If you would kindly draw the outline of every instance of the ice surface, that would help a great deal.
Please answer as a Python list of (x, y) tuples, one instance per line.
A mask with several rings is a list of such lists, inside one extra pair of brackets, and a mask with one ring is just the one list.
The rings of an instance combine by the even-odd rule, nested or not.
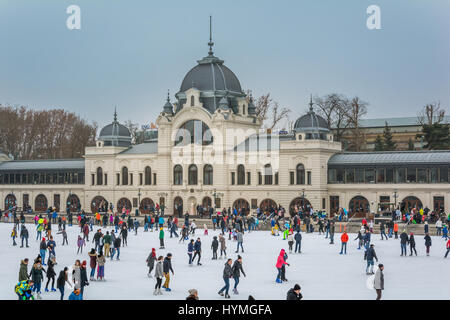
[[(296, 283), (301, 285), (304, 299), (352, 299), (375, 299), (376, 295), (374, 289), (368, 289), (362, 250), (357, 250), (357, 241), (353, 241), (355, 235), (351, 234), (346, 255), (339, 255), (340, 247), (340, 233), (335, 233), (335, 245), (329, 245), (329, 240), (317, 234), (303, 234), (302, 254), (289, 254), (286, 276), (289, 281), (280, 285), (275, 282), (277, 272), (275, 267), (276, 259), (281, 248), (288, 249), (287, 240), (282, 240), (282, 236), (276, 237), (271, 236), (269, 231), (245, 233), (244, 238), (243, 268), (248, 277), (241, 277), (239, 287), (239, 295), (234, 295), (230, 289), (231, 300), (240, 299), (247, 299), (250, 294), (257, 299), (285, 299), (287, 291)], [(216, 293), (223, 285), (222, 274), (225, 260), (211, 260), (212, 252), (210, 248), (213, 235), (218, 235), (219, 231), (214, 232), (210, 229), (208, 237), (203, 235), (203, 230), (197, 230), (195, 238), (200, 237), (202, 241), (202, 266), (188, 266), (187, 242), (179, 244), (177, 238), (170, 238), (167, 230), (165, 240), (166, 250), (159, 250), (158, 232), (143, 232), (142, 226), (136, 237), (132, 231), (128, 237), (128, 246), (121, 248), (120, 261), (107, 261), (105, 268), (106, 282), (92, 282), (85, 289), (84, 299), (185, 299), (190, 288), (198, 289), (200, 299), (225, 299)], [(450, 299), (450, 258), (444, 259), (446, 241), (437, 237), (432, 237), (431, 255), (426, 257), (423, 236), (416, 235), (416, 245), (418, 257), (400, 257), (400, 241), (392, 239), (381, 241), (377, 233), (371, 237), (380, 263), (384, 264), (385, 289), (383, 293), (383, 299)], [(32, 262), (39, 252), (39, 243), (35, 241), (36, 233), (34, 225), (27, 225), (30, 232), (30, 248), (19, 248), (21, 238), (17, 239), (19, 246), (13, 247), (10, 235), (12, 224), (0, 223), (0, 234), (2, 241), (0, 275), (0, 299), (17, 299), (13, 289), (18, 280), (20, 260), (26, 257), (30, 259), (29, 268), (30, 272)], [(152, 247), (156, 248), (157, 255), (165, 255), (169, 252), (173, 254), (172, 262), (175, 275), (171, 275), (170, 285), (172, 292), (163, 292), (162, 296), (153, 296), (155, 280), (147, 277), (146, 259)], [(61, 246), (62, 238), (60, 234), (56, 235), (57, 246), (56, 251), (57, 265), (55, 269), (57, 275), (64, 266), (70, 267), (76, 259), (87, 260), (89, 273), (89, 258), (87, 253), (94, 245), (90, 242), (84, 249), (83, 254), (77, 255), (76, 240), (79, 233), (79, 227), (67, 227), (69, 246)], [(229, 241), (227, 236), (227, 254), (234, 260), (236, 256), (236, 242)], [(54, 300), (59, 299), (59, 292), (51, 293), (44, 293), (45, 281), (42, 286), (42, 299)], [(70, 294), (70, 288), (66, 285), (65, 299)], [(54, 238), (58, 225), (53, 225)], [(94, 233), (90, 233), (91, 242)], [(231, 289), (234, 282), (231, 278)]]

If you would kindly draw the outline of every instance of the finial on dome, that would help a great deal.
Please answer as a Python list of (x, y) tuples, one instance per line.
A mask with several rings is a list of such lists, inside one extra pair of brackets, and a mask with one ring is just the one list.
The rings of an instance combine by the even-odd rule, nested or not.
[(117, 106), (115, 106), (114, 118), (114, 122), (117, 122)]
[(167, 102), (170, 102), (170, 91), (168, 88), (167, 98)]
[(310, 104), (309, 102), (310, 108), (310, 112), (313, 112), (313, 107), (312, 94), (310, 96)]
[(214, 42), (212, 40), (212, 17), (210, 14), (210, 38), (208, 44), (209, 48), (209, 52), (208, 54), (209, 56), (213, 56), (213, 53), (212, 48), (214, 44)]

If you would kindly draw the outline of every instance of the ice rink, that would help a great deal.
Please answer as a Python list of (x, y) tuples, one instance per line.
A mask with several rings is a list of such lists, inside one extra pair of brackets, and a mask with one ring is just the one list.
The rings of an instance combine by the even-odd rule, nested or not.
[[(286, 276), (289, 281), (280, 285), (275, 282), (277, 272), (275, 265), (280, 249), (288, 249), (287, 240), (282, 240), (282, 236), (276, 237), (271, 236), (269, 231), (245, 233), (244, 238), (243, 268), (248, 277), (241, 277), (239, 287), (239, 295), (234, 295), (231, 290), (234, 280), (230, 281), (231, 286), (230, 290), (231, 300), (247, 299), (250, 294), (257, 299), (285, 299), (287, 291), (296, 283), (300, 284), (304, 299), (326, 300), (331, 299), (355, 300), (362, 299), (375, 299), (377, 293), (366, 286), (367, 278), (363, 256), (363, 250), (357, 250), (357, 241), (354, 241), (355, 235), (351, 233), (346, 255), (339, 255), (340, 247), (340, 233), (335, 233), (335, 245), (330, 245), (323, 235), (303, 233), (302, 254), (289, 254)], [(200, 237), (202, 241), (202, 266), (188, 266), (187, 243), (178, 243), (178, 238), (170, 238), (167, 230), (165, 239), (166, 249), (159, 250), (158, 232), (144, 232), (141, 226), (137, 236), (130, 232), (128, 238), (128, 246), (121, 248), (120, 261), (107, 261), (105, 268), (105, 282), (91, 282), (85, 289), (84, 299), (186, 299), (188, 289), (197, 288), (200, 299), (225, 299), (216, 293), (223, 285), (222, 274), (225, 260), (212, 260), (211, 242), (214, 235), (218, 235), (220, 231), (209, 230), (209, 236), (203, 236), (203, 230), (198, 229), (194, 238)], [(385, 289), (383, 293), (383, 299), (450, 299), (450, 258), (444, 259), (446, 240), (433, 236), (430, 256), (426, 257), (423, 236), (416, 235), (417, 257), (400, 257), (400, 240), (392, 239), (381, 241), (379, 234), (374, 234), (372, 240), (380, 263), (384, 264)], [(20, 261), (26, 257), (30, 259), (28, 271), (32, 270), (32, 262), (39, 252), (39, 243), (36, 239), (35, 225), (27, 225), (30, 233), (29, 248), (20, 248), (20, 238), (16, 240), (19, 246), (13, 247), (11, 236), (12, 224), (0, 223), (0, 233), (2, 241), (0, 276), (0, 299), (17, 299), (14, 289), (18, 279)], [(157, 256), (173, 253), (172, 264), (176, 275), (171, 275), (171, 284), (172, 292), (163, 292), (162, 296), (153, 296), (155, 280), (147, 277), (146, 259), (152, 247), (156, 248)], [(67, 227), (69, 246), (61, 246), (62, 238), (60, 234), (56, 235), (57, 225), (53, 225), (53, 233), (57, 243), (56, 252), (57, 263), (55, 270), (57, 274), (65, 266), (71, 267), (76, 259), (87, 260), (89, 274), (89, 258), (87, 253), (94, 245), (90, 243), (85, 247), (82, 254), (77, 255), (76, 239), (80, 231), (79, 227)], [(42, 287), (42, 300), (59, 300), (59, 292), (44, 293), (46, 275)], [(236, 259), (236, 242), (228, 240), (226, 235), (228, 257)], [(66, 285), (65, 299), (70, 294), (70, 288)], [(94, 225), (94, 232), (89, 233), (91, 242), (96, 228)]]

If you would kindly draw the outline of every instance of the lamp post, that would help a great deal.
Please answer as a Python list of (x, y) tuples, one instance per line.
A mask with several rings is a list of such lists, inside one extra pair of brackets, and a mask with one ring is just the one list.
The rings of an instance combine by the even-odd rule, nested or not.
[(302, 212), (304, 212), (305, 202), (304, 204), (305, 198), (305, 190), (303, 187), (302, 192), (302, 201), (301, 205), (302, 209)]
[(395, 189), (394, 192), (393, 196), (395, 201), (395, 209), (394, 207), (395, 211), (397, 207), (398, 190), (396, 189)]
[(141, 201), (140, 202), (141, 194), (141, 190), (142, 189), (138, 188), (138, 207), (136, 211), (136, 214), (134, 215), (138, 216), (139, 214), (140, 205)]

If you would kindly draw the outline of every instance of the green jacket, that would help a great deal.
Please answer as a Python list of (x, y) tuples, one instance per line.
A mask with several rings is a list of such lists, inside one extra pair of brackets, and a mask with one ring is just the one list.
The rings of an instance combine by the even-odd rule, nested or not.
[(163, 239), (164, 237), (164, 231), (165, 230), (161, 229), (159, 235), (159, 239)]
[(109, 235), (104, 235), (103, 240), (104, 243), (107, 244), (111, 244), (111, 236)]
[(28, 265), (22, 260), (20, 265), (19, 276), (19, 282), (21, 282), (29, 279), (28, 274)]

